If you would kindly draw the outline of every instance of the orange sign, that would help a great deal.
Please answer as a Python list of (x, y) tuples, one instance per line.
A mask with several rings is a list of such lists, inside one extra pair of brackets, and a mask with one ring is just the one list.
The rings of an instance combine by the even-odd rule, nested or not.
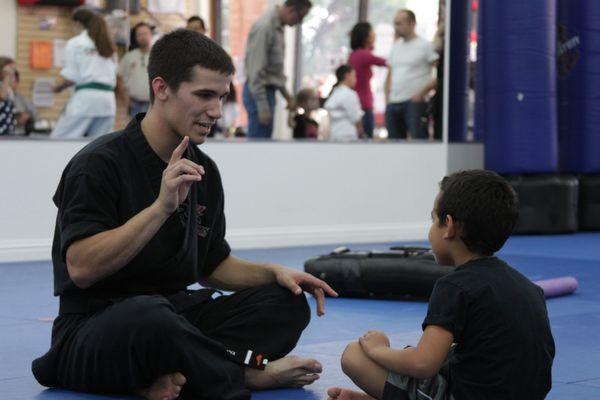
[(42, 69), (48, 69), (53, 67), (53, 45), (51, 41), (43, 40), (32, 40), (30, 48), (30, 64), (31, 68)]

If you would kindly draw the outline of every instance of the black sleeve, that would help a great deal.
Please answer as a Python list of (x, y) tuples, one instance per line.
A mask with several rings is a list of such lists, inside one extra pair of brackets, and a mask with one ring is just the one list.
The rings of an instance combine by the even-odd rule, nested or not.
[(76, 241), (119, 226), (117, 203), (117, 192), (115, 186), (106, 180), (107, 173), (100, 170), (85, 172), (79, 171), (73, 174), (66, 174), (55, 199), (56, 204), (59, 210), (59, 222), (61, 242), (61, 256), (65, 261), (67, 248)]
[(230, 254), (231, 250), (229, 245), (225, 238), (226, 230), (226, 223), (224, 209), (224, 194), (222, 189), (220, 176), (218, 180), (219, 184), (220, 192), (218, 208), (218, 213), (216, 214), (208, 250), (204, 266), (202, 269), (204, 276), (210, 276), (221, 262), (227, 258)]
[(459, 342), (465, 325), (468, 303), (467, 305), (466, 293), (460, 288), (452, 283), (442, 279), (436, 283), (430, 298), (428, 307), (428, 311), (422, 326), (423, 330), (429, 325), (437, 325), (442, 327), (453, 333), (454, 337), (454, 341)]

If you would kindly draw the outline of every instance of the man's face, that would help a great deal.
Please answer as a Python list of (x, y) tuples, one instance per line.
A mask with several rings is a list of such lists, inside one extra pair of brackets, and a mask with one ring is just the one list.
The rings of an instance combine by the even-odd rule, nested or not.
[(412, 34), (414, 30), (415, 24), (410, 21), (408, 15), (404, 12), (399, 12), (395, 15), (394, 22), (394, 28), (397, 36), (400, 37), (405, 38)]
[(282, 22), (286, 25), (290, 26), (294, 26), (301, 23), (306, 15), (307, 15), (310, 9), (305, 7), (303, 8), (298, 8), (290, 6), (284, 6), (284, 10), (282, 18)]
[(186, 27), (188, 30), (192, 30), (202, 34), (205, 34), (206, 32), (205, 28), (199, 20), (194, 20), (188, 23), (187, 23)]
[(141, 48), (147, 48), (150, 46), (152, 38), (152, 33), (149, 27), (143, 25), (141, 26), (137, 27), (135, 36), (137, 42)]
[(194, 143), (199, 144), (204, 142), (212, 127), (221, 116), (222, 100), (227, 96), (232, 79), (232, 75), (225, 75), (219, 72), (196, 66), (192, 71), (190, 81), (183, 81), (175, 93), (169, 88), (165, 89), (168, 96), (163, 105), (167, 122), (171, 128), (175, 132), (182, 138), (187, 134)]
[(432, 251), (438, 264), (443, 265), (453, 265), (454, 263), (449, 254), (448, 242), (445, 238), (446, 226), (440, 226), (440, 222), (437, 213), (437, 207), (440, 194), (439, 192), (435, 199), (433, 209), (431, 212), (431, 219), (432, 223), (429, 231), (428, 238), (431, 245)]

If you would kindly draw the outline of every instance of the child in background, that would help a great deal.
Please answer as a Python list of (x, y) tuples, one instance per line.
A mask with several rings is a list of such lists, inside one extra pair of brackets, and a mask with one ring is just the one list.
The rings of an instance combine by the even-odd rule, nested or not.
[(12, 89), (15, 79), (15, 61), (11, 58), (0, 56), (0, 135), (14, 135), (16, 126), (14, 99), (14, 94)]
[(355, 140), (363, 135), (363, 128), (361, 120), (363, 116), (363, 112), (358, 95), (354, 90), (357, 80), (355, 70), (348, 65), (342, 65), (335, 70), (337, 81), (329, 97), (324, 104), (324, 108), (328, 111), (330, 120), (330, 140)]
[(369, 331), (357, 341), (348, 345), (341, 359), (342, 369), (365, 393), (338, 388), (328, 389), (329, 399), (428, 399), (543, 400), (551, 388), (551, 370), (555, 349), (542, 290), (520, 273), (495, 256), (510, 235), (517, 221), (518, 208), (516, 195), (505, 179), (490, 171), (473, 170), (455, 173), (443, 179), (431, 213), (432, 223), (428, 236), (438, 264), (458, 267), (453, 272), (438, 280), (431, 295), (420, 341), (415, 348), (392, 349), (388, 338), (382, 331)]
[(290, 125), (293, 129), (293, 139), (317, 139), (319, 124), (311, 117), (311, 113), (319, 108), (319, 100), (316, 91), (310, 88), (306, 88), (299, 91), (296, 96), (296, 110), (290, 113)]

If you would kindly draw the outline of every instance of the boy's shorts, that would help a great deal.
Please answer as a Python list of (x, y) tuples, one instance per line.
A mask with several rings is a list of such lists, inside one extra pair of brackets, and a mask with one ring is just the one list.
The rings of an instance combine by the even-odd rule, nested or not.
[(384, 389), (382, 400), (455, 400), (450, 392), (446, 378), (439, 374), (431, 378), (425, 379), (419, 379), (390, 372), (387, 379)]
[(453, 354), (454, 345), (450, 350), (442, 367), (439, 373), (431, 378), (421, 379), (399, 374), (393, 372), (389, 372), (384, 388), (382, 400), (455, 400), (449, 389), (448, 378), (449, 374), (448, 363)]

